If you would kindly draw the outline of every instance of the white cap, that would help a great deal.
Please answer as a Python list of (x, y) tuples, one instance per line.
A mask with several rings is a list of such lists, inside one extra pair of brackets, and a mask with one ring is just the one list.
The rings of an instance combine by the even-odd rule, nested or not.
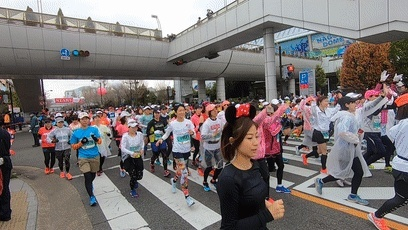
[(396, 83), (396, 86), (401, 87), (406, 85), (401, 81), (398, 81), (400, 82)]
[(271, 104), (276, 105), (278, 105), (280, 103), (278, 99), (272, 99), (271, 102)]
[(137, 120), (131, 119), (129, 119), (128, 122), (128, 127), (135, 127), (139, 124), (135, 121)]
[(61, 113), (57, 113), (56, 112), (55, 117), (63, 117)]
[(86, 112), (81, 112), (78, 114), (78, 118), (81, 119), (85, 117), (88, 117), (89, 119), (89, 114)]
[(143, 109), (143, 110), (150, 109), (152, 108), (149, 106), (145, 106)]
[(132, 115), (126, 111), (122, 111), (120, 115), (121, 119), (123, 117), (127, 117)]
[(239, 108), (240, 104), (236, 104), (235, 107), (235, 108)]
[(270, 104), (269, 102), (265, 101), (261, 104), (264, 106), (266, 106)]
[(362, 96), (362, 94), (359, 94), (352, 92), (348, 93), (347, 92), (346, 96), (354, 99), (361, 98)]

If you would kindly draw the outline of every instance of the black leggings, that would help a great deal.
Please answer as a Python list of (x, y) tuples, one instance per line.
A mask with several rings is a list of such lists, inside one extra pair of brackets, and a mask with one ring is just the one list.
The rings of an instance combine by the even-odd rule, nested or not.
[(393, 169), (393, 175), (395, 179), (394, 184), (395, 196), (392, 198), (386, 201), (375, 213), (375, 217), (381, 218), (395, 210), (408, 204), (408, 174), (407, 172), (403, 172)]
[(43, 148), (44, 160), (45, 166), (48, 168), (53, 168), (55, 164), (56, 158), (55, 153), (55, 149), (53, 148)]
[(92, 172), (86, 172), (85, 174), (84, 172), (85, 183), (85, 187), (87, 191), (87, 192), (90, 197), (94, 195), (93, 192), (93, 180), (95, 179), (96, 173)]
[[(352, 168), (354, 175), (351, 182), (352, 183), (351, 188), (351, 194), (355, 194), (357, 195), (358, 188), (360, 187), (362, 180), (363, 175), (363, 171), (361, 163), (358, 157), (355, 157), (353, 161)], [(322, 179), (323, 183), (324, 183), (339, 180), (331, 175), (328, 176)]]
[(278, 167), (276, 172), (277, 180), (278, 184), (281, 185), (282, 183), (284, 166), (282, 153), (277, 155), (272, 156), (274, 157), (270, 157), (266, 158), (268, 164), (268, 168), (269, 172), (273, 172), (274, 166), (275, 162), (277, 166)]
[(103, 157), (100, 153), (100, 160), (99, 171), (103, 171), (102, 168), (103, 165), (106, 158), (104, 155)]
[(124, 169), (124, 164), (121, 157), (122, 155), (120, 147), (120, 144), (121, 140), (116, 140), (116, 144), (118, 148), (118, 155), (120, 158), (120, 169)]
[[(168, 159), (167, 150), (165, 149), (159, 149), (159, 151), (157, 152), (153, 152), (150, 163), (151, 163), (153, 166), (155, 162), (159, 157), (160, 153), (161, 153), (163, 160), (163, 164), (164, 170), (167, 170), (168, 168)], [(151, 143), (152, 145), (156, 143)]]
[(70, 165), (70, 155), (71, 149), (66, 149), (68, 150), (56, 151), (56, 155), (58, 160), (58, 165), (61, 172), (63, 172), (64, 162), (65, 164), (65, 168), (67, 173), (69, 173)]
[(197, 156), (198, 154), (199, 156), (200, 146), (200, 141), (196, 139), (192, 138), (191, 137), (192, 145), (193, 145), (195, 149), (193, 155), (193, 161), (195, 161)]

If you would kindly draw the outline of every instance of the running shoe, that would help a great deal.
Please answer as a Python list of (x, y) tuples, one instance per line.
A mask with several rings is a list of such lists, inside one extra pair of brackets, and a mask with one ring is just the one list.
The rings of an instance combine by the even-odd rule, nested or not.
[(65, 178), (65, 173), (64, 172), (60, 172), (60, 178)]
[(49, 174), (53, 174), (55, 171), (53, 168), (49, 168)]
[(45, 174), (49, 174), (50, 172), (50, 170), (47, 166), (44, 171)]
[(308, 160), (306, 156), (306, 154), (301, 154), (302, 156), (303, 163), (306, 167), (308, 164)]
[(387, 166), (384, 168), (384, 172), (388, 173), (392, 173), (392, 166)]
[(101, 170), (97, 171), (97, 176), (101, 176), (103, 172), (104, 171)]
[(287, 194), (291, 193), (291, 190), (283, 186), (277, 186), (275, 190), (275, 191), (279, 193), (283, 193)]
[(161, 165), (161, 163), (158, 157), (155, 162), (156, 165)]
[(211, 191), (211, 190), (208, 183), (205, 182), (203, 183), (204, 191), (208, 192)]
[(126, 175), (126, 173), (124, 169), (121, 169), (120, 172), (120, 177), (124, 178)]
[(369, 202), (368, 201), (361, 198), (357, 195), (351, 194), (347, 197), (347, 200), (351, 202), (356, 203), (363, 205), (365, 205), (365, 206), (369, 204)]
[(172, 189), (172, 193), (176, 193), (177, 189), (176, 191), (176, 181), (175, 183), (173, 178), (171, 178), (170, 181), (171, 181)]
[(343, 179), (343, 183), (348, 186), (351, 186), (352, 184), (350, 181), (344, 180)]
[(320, 178), (316, 178), (315, 181), (315, 188), (317, 192), (321, 195), (322, 193), (323, 183), (321, 179)]
[(300, 155), (300, 151), (298, 147), (300, 146), (296, 146), (295, 149), (295, 153), (298, 157)]
[(96, 197), (95, 196), (91, 196), (90, 199), (90, 206), (95, 206), (97, 203)]
[(150, 172), (153, 173), (155, 172), (155, 168), (154, 164), (150, 164)]
[(73, 178), (71, 174), (70, 173), (66, 173), (66, 177), (68, 180), (72, 180)]
[(390, 230), (389, 226), (388, 228), (385, 221), (383, 218), (377, 218), (375, 215), (375, 213), (369, 213), (368, 216), (369, 221), (373, 223), (375, 227), (379, 230)]
[(336, 180), (337, 185), (340, 187), (344, 187), (344, 184), (342, 180)]
[(195, 204), (195, 201), (189, 196), (187, 196), (186, 199), (187, 205), (190, 207)]
[(172, 163), (171, 159), (170, 161), (169, 159), (167, 162), (168, 165), (171, 165)]
[(326, 169), (322, 169), (321, 168), (320, 173), (324, 174), (328, 174), (327, 167)]
[(133, 190), (131, 190), (130, 194), (132, 198), (138, 198), (139, 196), (136, 191), (135, 189)]
[(165, 170), (164, 173), (164, 177), (169, 177), (171, 175), (169, 171), (167, 170)]
[(375, 166), (370, 164), (368, 167), (370, 168), (368, 169), (375, 169)]
[(289, 160), (286, 158), (284, 158), (282, 159), (284, 164), (289, 164)]

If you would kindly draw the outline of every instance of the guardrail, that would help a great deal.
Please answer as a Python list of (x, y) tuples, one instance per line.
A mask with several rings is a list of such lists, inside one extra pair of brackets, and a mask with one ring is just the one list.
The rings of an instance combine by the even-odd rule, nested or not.
[(139, 39), (160, 40), (167, 40), (166, 38), (162, 38), (162, 31), (138, 27), (127, 26), (116, 23), (116, 24), (94, 21), (89, 18), (87, 20), (67, 17), (60, 15), (54, 15), (11, 9), (0, 7), (0, 23), (5, 21), (12, 24), (20, 24), (28, 26), (48, 28), (89, 33), (101, 34), (124, 37), (134, 37)]

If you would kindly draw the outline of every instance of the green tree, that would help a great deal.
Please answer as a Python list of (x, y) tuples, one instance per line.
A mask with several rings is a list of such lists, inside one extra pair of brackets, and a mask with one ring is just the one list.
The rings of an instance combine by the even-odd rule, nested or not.
[(214, 101), (217, 100), (217, 96), (216, 83), (215, 83), (210, 87), (206, 87), (206, 94), (210, 99), (210, 101)]
[(395, 68), (395, 71), (399, 74), (404, 74), (405, 78), (407, 78), (408, 76), (408, 39), (407, 39), (391, 43), (390, 52), (389, 57), (391, 62)]
[(328, 83), (327, 80), (326, 75), (323, 68), (319, 65), (316, 65), (315, 71), (315, 75), (316, 79), (317, 89), (318, 89), (323, 93)]
[(389, 59), (390, 43), (378, 44), (372, 44), (361, 42), (356, 42), (348, 47), (344, 55), (340, 78), (340, 84), (342, 88), (346, 90), (361, 91), (375, 87), (376, 83), (378, 83), (380, 75), (383, 70), (387, 70), (390, 74), (394, 72), (393, 67)]

